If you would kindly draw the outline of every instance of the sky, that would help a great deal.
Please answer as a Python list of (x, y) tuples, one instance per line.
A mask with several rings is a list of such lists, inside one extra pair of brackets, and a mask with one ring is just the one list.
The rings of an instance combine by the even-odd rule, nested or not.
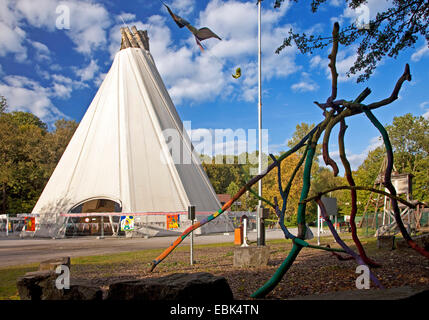
[[(151, 53), (172, 99), (182, 120), (191, 122), (192, 134), (219, 129), (258, 129), (257, 0), (165, 0), (173, 11), (197, 27), (208, 27), (223, 39), (203, 40), (206, 50), (201, 52), (187, 28), (179, 29), (159, 0), (113, 1), (59, 0), (0, 0), (0, 94), (7, 98), (10, 111), (30, 111), (39, 117), (52, 128), (55, 121), (61, 118), (80, 121), (96, 93), (120, 47), (120, 28), (124, 24), (148, 31)], [(304, 55), (294, 46), (286, 48), (279, 54), (275, 53), (290, 28), (309, 34), (330, 35), (335, 21), (343, 25), (353, 22), (360, 13), (352, 11), (341, 0), (328, 0), (316, 14), (311, 13), (309, 1), (284, 2), (280, 9), (273, 9), (274, 0), (264, 0), (262, 6), (262, 125), (267, 131), (269, 152), (274, 154), (288, 149), (287, 143), (300, 122), (319, 123), (323, 118), (322, 112), (313, 102), (324, 102), (330, 94), (330, 75), (327, 58), (330, 47)], [(429, 47), (422, 37), (414, 47), (403, 51), (397, 59), (387, 58), (382, 61), (368, 82), (356, 84), (356, 76), (347, 77), (346, 73), (355, 60), (355, 47), (340, 47), (337, 59), (337, 68), (339, 75), (338, 98), (352, 100), (367, 86), (373, 91), (366, 100), (367, 104), (389, 96), (406, 63), (410, 64), (412, 81), (404, 84), (397, 101), (373, 112), (383, 124), (391, 124), (394, 117), (408, 113), (429, 118)], [(362, 163), (368, 152), (381, 144), (378, 132), (363, 114), (348, 118), (348, 128), (345, 140), (348, 157), (354, 170)], [(389, 5), (389, 0), (368, 0), (366, 14), (372, 18)], [(338, 159), (337, 129), (334, 129), (329, 147), (332, 158)], [(256, 146), (245, 141), (237, 141), (247, 147), (249, 152), (254, 151)], [(238, 79), (231, 77), (239, 66), (243, 75)]]

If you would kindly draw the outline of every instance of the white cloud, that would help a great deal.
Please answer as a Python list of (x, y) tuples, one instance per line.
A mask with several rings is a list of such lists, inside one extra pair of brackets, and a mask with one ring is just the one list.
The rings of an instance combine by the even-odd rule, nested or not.
[(108, 73), (99, 73), (97, 77), (94, 80), (94, 85), (98, 87), (100, 87), (100, 86), (105, 78), (107, 74)]
[(81, 78), (79, 79), (83, 82), (93, 79), (96, 73), (98, 72), (99, 68), (99, 67), (96, 60), (91, 60), (88, 66), (84, 67), (85, 68), (79, 69), (75, 68), (75, 74)]
[[(336, 65), (338, 76), (338, 82), (344, 82), (353, 80), (357, 78), (359, 74), (351, 74), (348, 78), (347, 73), (354, 64), (356, 60), (357, 56), (357, 45), (352, 45), (352, 46), (345, 48), (339, 52), (338, 52)], [(328, 65), (326, 68), (330, 78), (330, 70)]]
[(71, 93), (74, 89), (78, 89), (86, 87), (88, 87), (89, 86), (82, 81), (83, 80), (80, 81), (74, 80), (71, 78), (58, 74), (54, 74), (51, 76), (52, 80), (52, 96), (53, 96), (64, 99), (70, 98), (71, 94)]
[(329, 3), (329, 5), (337, 7), (341, 6), (343, 3), (342, 1), (338, 0), (330, 0)]
[(314, 91), (318, 89), (319, 87), (316, 83), (312, 82), (302, 81), (297, 83), (296, 83), (291, 86), (292, 90), (299, 92), (303, 92)]
[[(106, 44), (106, 30), (111, 24), (107, 10), (102, 5), (86, 1), (78, 0), (70, 0), (66, 1), (54, 0), (19, 0), (13, 1), (3, 0), (2, 2), (6, 3), (11, 7), (13, 3), (13, 11), (9, 9), (10, 21), (13, 23), (22, 25), (26, 23), (33, 27), (45, 29), (51, 32), (63, 32), (72, 40), (75, 45), (75, 50), (86, 55), (92, 55), (92, 51)], [(56, 12), (56, 8), (61, 4), (67, 6), (70, 10), (70, 29), (64, 31), (56, 29), (56, 21), (59, 16)], [(22, 46), (23, 36), (15, 40)]]
[[(358, 168), (363, 162), (367, 157), (369, 152), (384, 144), (380, 136), (375, 137), (371, 138), (366, 149), (362, 152), (357, 154), (350, 151), (346, 149), (346, 154), (352, 170), (357, 170)], [(339, 154), (339, 150), (329, 151), (330, 156), (337, 164), (340, 169), (342, 163)], [(325, 165), (322, 154), (318, 159), (320, 165), (325, 167)]]
[(425, 56), (429, 56), (429, 48), (427, 44), (425, 44), (421, 47), (415, 52), (411, 55), (411, 60), (415, 62), (421, 61), (420, 60), (421, 58)]
[(62, 70), (62, 67), (58, 64), (52, 64), (48, 67), (53, 71), (56, 71), (57, 72)]
[(63, 84), (58, 83), (54, 83), (52, 89), (54, 91), (54, 95), (60, 98), (62, 98), (66, 99), (71, 97), (72, 87), (63, 85)]
[(309, 74), (305, 72), (302, 72), (301, 77), (301, 81), (292, 85), (291, 89), (297, 92), (303, 92), (316, 91), (319, 87), (316, 82), (315, 82), (311, 79)]
[(26, 77), (12, 75), (4, 77), (2, 82), (0, 80), (0, 92), (5, 96), (8, 101), (9, 111), (27, 111), (31, 112), (43, 120), (48, 122), (52, 122), (59, 117), (66, 117), (52, 104), (51, 97), (55, 95), (53, 91), (40, 85), (39, 83)]
[(136, 19), (136, 15), (132, 13), (124, 13), (124, 12), (117, 16), (116, 21), (117, 23), (121, 23), (129, 21), (132, 21)]
[(313, 68), (320, 67), (325, 61), (329, 61), (327, 60), (329, 59), (323, 60), (320, 55), (316, 55), (312, 57), (310, 61), (310, 67)]
[(372, 19), (376, 18), (377, 14), (386, 10), (392, 5), (392, 0), (368, 0), (359, 7), (355, 9), (353, 9), (348, 6), (345, 8), (343, 13), (340, 17), (340, 25), (343, 19), (349, 20), (349, 23), (353, 23), (360, 20), (361, 22), (368, 23), (367, 19)]
[[(345, 82), (353, 80), (357, 78), (359, 74), (351, 74), (348, 78), (347, 73), (353, 65), (355, 61), (357, 56), (356, 52), (357, 48), (357, 45), (353, 45), (343, 48), (338, 52), (336, 62), (336, 67), (338, 75), (338, 82)], [(329, 67), (329, 60), (327, 57), (330, 52), (330, 48), (326, 53), (326, 58), (322, 58), (319, 54), (314, 56), (310, 59), (310, 68), (318, 68), (324, 71), (328, 79), (331, 79), (331, 71)]]
[(36, 57), (35, 55), (36, 60), (41, 61), (51, 62), (50, 52), (49, 48), (44, 44), (40, 42), (36, 41), (30, 41), (31, 45), (35, 48), (36, 52)]
[(180, 16), (183, 16), (184, 19), (187, 19), (186, 16), (194, 11), (195, 1), (196, 0), (174, 0), (171, 4), (171, 8), (174, 12)]
[(429, 120), (429, 108), (425, 108), (428, 107), (429, 107), (429, 101), (425, 101), (420, 104), (420, 108), (425, 109), (426, 112), (423, 114), (422, 115), (424, 118)]
[(420, 108), (422, 108), (422, 109), (426, 107), (427, 106), (429, 106), (429, 101), (425, 101), (420, 104)]
[(13, 2), (4, 0), (0, 2), (0, 56), (4, 56), (10, 53), (15, 55), (15, 59), (21, 62), (25, 60), (27, 56), (27, 50), (23, 43), (26, 37), (26, 34), (24, 30), (20, 28), (16, 15), (13, 8)]

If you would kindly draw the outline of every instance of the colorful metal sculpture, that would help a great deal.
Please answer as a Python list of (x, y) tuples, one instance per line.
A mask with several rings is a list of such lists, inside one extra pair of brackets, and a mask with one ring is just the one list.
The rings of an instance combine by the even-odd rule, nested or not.
[[(302, 248), (312, 248), (330, 251), (341, 260), (347, 260), (349, 257), (342, 257), (338, 252), (344, 253), (356, 260), (359, 265), (367, 265), (371, 267), (380, 267), (379, 263), (372, 261), (367, 255), (356, 233), (355, 217), (357, 212), (356, 195), (357, 190), (368, 190), (382, 194), (391, 198), (395, 215), (395, 219), (403, 237), (412, 248), (429, 259), (429, 252), (417, 245), (412, 239), (405, 228), (401, 219), (398, 202), (413, 208), (417, 206), (396, 196), (396, 192), (391, 181), (391, 174), (393, 166), (393, 153), (387, 132), (371, 111), (377, 108), (390, 104), (398, 98), (398, 94), (405, 81), (411, 81), (411, 77), (409, 65), (405, 66), (404, 72), (398, 80), (391, 94), (388, 98), (367, 105), (362, 103), (372, 91), (367, 87), (354, 101), (337, 100), (337, 80), (336, 59), (339, 41), (339, 24), (335, 22), (332, 34), (333, 44), (332, 50), (329, 56), (332, 81), (332, 92), (325, 103), (314, 102), (323, 110), (325, 119), (321, 122), (293, 148), (276, 158), (270, 155), (273, 160), (264, 173), (256, 176), (246, 183), (223, 207), (203, 221), (198, 222), (187, 229), (175, 242), (153, 261), (151, 271), (177, 247), (190, 232), (214, 219), (226, 210), (248, 190), (256, 197), (274, 208), (286, 239), (292, 239), (293, 247), (286, 258), (271, 278), (250, 297), (257, 298), (263, 297), (273, 289), (292, 265)], [(352, 176), (351, 168), (346, 156), (344, 142), (344, 136), (347, 128), (345, 118), (363, 113), (365, 114), (378, 130), (382, 134), (387, 153), (388, 163), (384, 179), (384, 183), (389, 193), (363, 186), (356, 186)], [(338, 167), (334, 160), (330, 158), (328, 148), (329, 137), (334, 126), (340, 122), (339, 144), (341, 161), (345, 169), (346, 177), (349, 185), (337, 187), (323, 192), (314, 197), (309, 197), (311, 168), (313, 163), (317, 144), (323, 132), (323, 157), (327, 165), (332, 167), (335, 175), (339, 173)], [(350, 249), (340, 238), (327, 214), (321, 198), (323, 194), (340, 189), (350, 189), (352, 202), (350, 217), (353, 240), (358, 250), (358, 254)], [(332, 234), (342, 249), (337, 249), (312, 245), (304, 240), (307, 228), (305, 216), (307, 202), (316, 201), (326, 222)], [(288, 199), (289, 191), (298, 171), (304, 164), (303, 183), (297, 214), (298, 233), (295, 237), (284, 224), (284, 217)], [(276, 198), (273, 203), (259, 196), (251, 187), (276, 167), (278, 171), (278, 186), (280, 195), (283, 201), (281, 209)], [(286, 187), (282, 188), (280, 164), (286, 158), (305, 146), (305, 150)], [(382, 287), (381, 282), (370, 272), (371, 279), (377, 286)]]

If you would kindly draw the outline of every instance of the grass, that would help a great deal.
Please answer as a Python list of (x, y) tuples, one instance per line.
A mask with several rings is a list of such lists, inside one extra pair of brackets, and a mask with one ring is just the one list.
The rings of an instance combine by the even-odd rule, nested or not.
[(38, 264), (27, 265), (10, 267), (0, 269), (0, 300), (19, 300), (19, 297), (16, 286), (16, 280), (21, 276), (28, 272), (35, 271), (38, 269)]

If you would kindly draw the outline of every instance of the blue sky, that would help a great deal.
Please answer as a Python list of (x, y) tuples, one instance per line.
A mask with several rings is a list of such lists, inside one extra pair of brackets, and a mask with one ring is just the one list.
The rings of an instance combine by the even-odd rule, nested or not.
[[(30, 111), (52, 125), (55, 120), (63, 117), (80, 121), (108, 70), (120, 45), (120, 28), (125, 20), (127, 25), (149, 30), (151, 52), (182, 120), (191, 121), (194, 132), (204, 129), (257, 129), (257, 1), (222, 0), (173, 0), (165, 1), (174, 11), (197, 27), (208, 26), (224, 40), (210, 39), (203, 42), (207, 50), (202, 54), (188, 30), (178, 28), (159, 0), (116, 1), (54, 0), (0, 0), (0, 93), (8, 99), (10, 110)], [(330, 93), (330, 79), (327, 58), (330, 48), (316, 51), (311, 55), (303, 55), (294, 47), (285, 49), (278, 55), (274, 53), (291, 26), (296, 30), (317, 34), (330, 35), (333, 21), (339, 21), (342, 26), (355, 20), (357, 14), (344, 6), (344, 1), (328, 0), (317, 14), (312, 14), (308, 2), (284, 3), (280, 9), (273, 9), (273, 0), (262, 2), (263, 84), (263, 127), (268, 129), (270, 153), (285, 150), (296, 125), (302, 122), (317, 123), (322, 120), (321, 111), (312, 101), (325, 101)], [(347, 78), (345, 74), (354, 61), (354, 47), (340, 47), (337, 68), (340, 75), (338, 98), (352, 100), (367, 86), (373, 90), (366, 102), (371, 102), (389, 96), (398, 77), (402, 74), (406, 62), (410, 63), (413, 81), (405, 83), (396, 102), (374, 112), (383, 124), (391, 123), (394, 116), (400, 116), (408, 112), (429, 118), (429, 51), (427, 43), (421, 38), (415, 47), (402, 52), (398, 59), (387, 58), (379, 66), (370, 80), (362, 84), (356, 84), (355, 78)], [(381, 143), (377, 131), (362, 114), (348, 120), (349, 127), (346, 137), (346, 146), (352, 166), (356, 168), (365, 158), (368, 151)], [(70, 10), (70, 29), (58, 29), (56, 22), (62, 11), (57, 11), (59, 5), (66, 5)], [(371, 18), (388, 5), (388, 0), (368, 0), (368, 12)], [(335, 159), (338, 149), (336, 134), (332, 134), (330, 150)], [(241, 67), (243, 76), (237, 80), (231, 77), (237, 67)]]

